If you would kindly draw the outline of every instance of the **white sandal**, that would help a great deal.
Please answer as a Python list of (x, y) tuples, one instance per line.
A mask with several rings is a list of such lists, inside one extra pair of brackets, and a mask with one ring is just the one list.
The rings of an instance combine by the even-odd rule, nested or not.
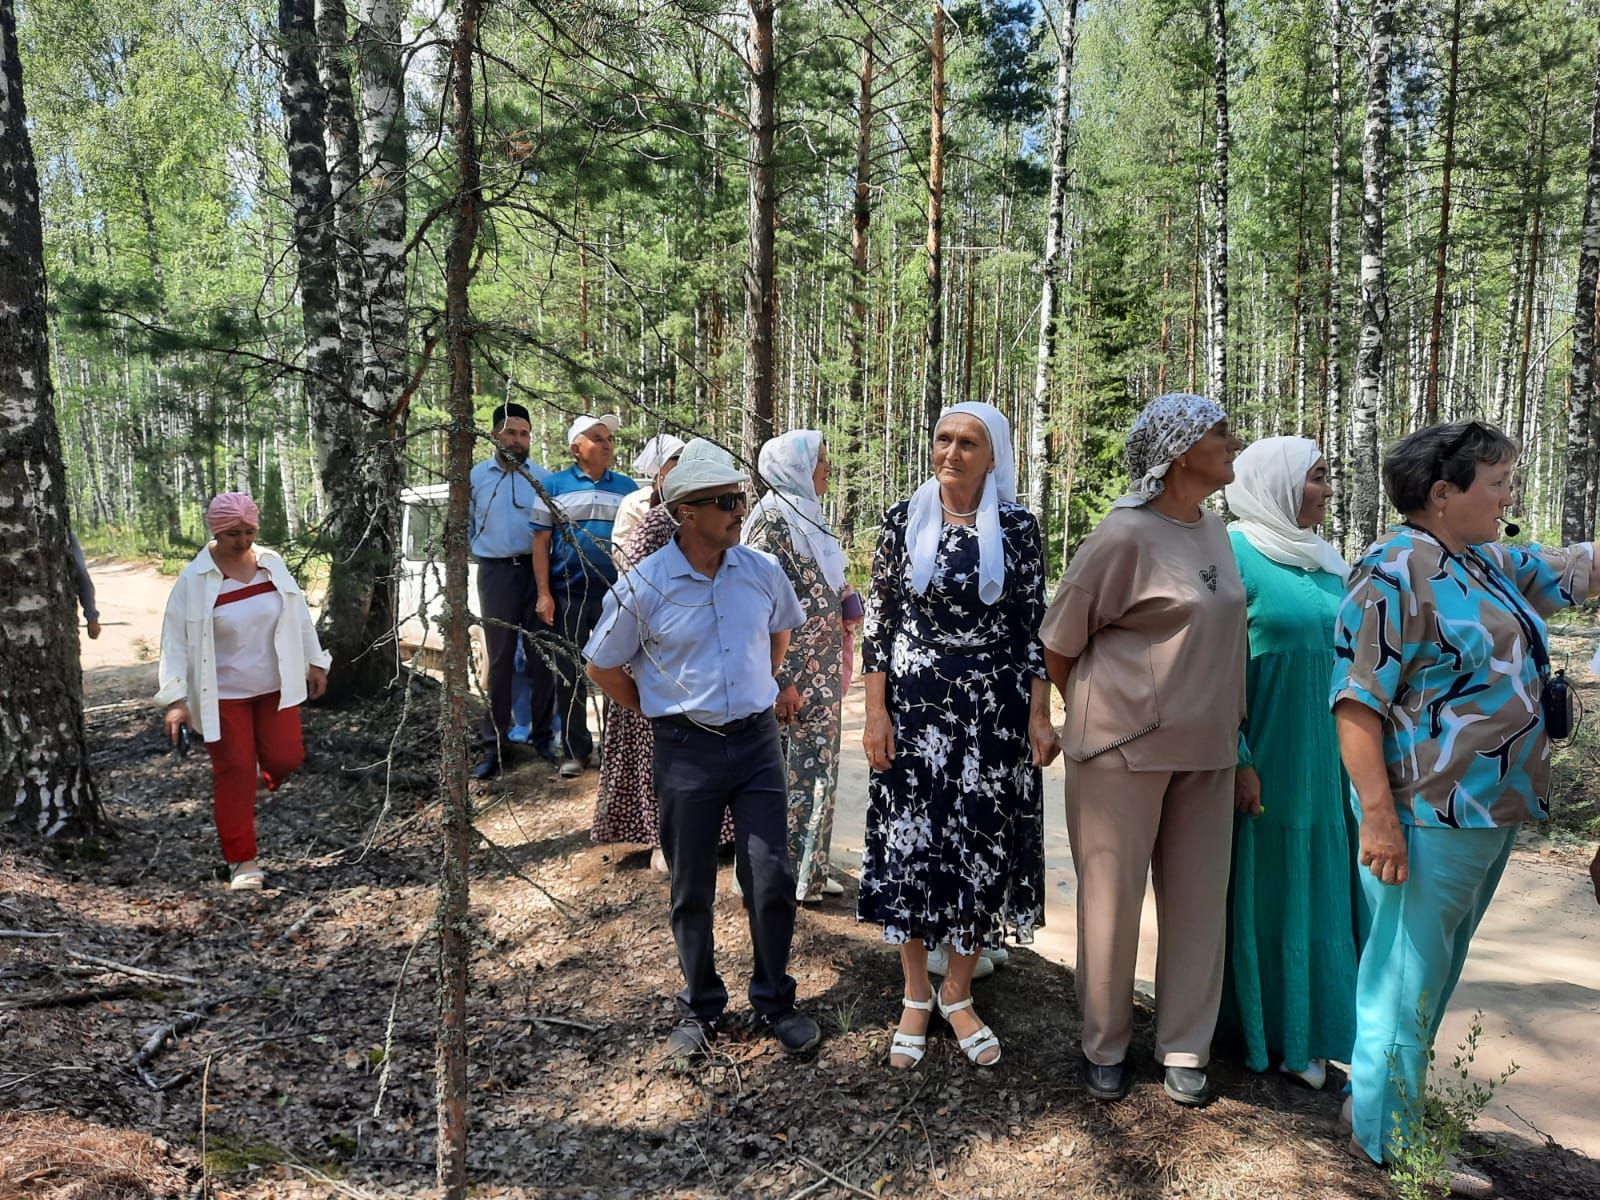
[[(910, 1059), (910, 1063), (902, 1069), (908, 1070), (914, 1068), (924, 1057), (927, 1039), (926, 1034), (920, 1036), (903, 1034), (897, 1029), (891, 1040), (890, 1058), (898, 1054)], [(935, 1006), (934, 998), (922, 1001), (903, 996), (902, 1003), (904, 1008), (922, 1012), (931, 1012)]]
[[(998, 1064), (1001, 1058), (1001, 1043), (988, 1024), (983, 1024), (977, 1031), (965, 1038), (958, 1037), (958, 1046), (974, 1065), (986, 1067)], [(948, 1006), (943, 1001), (941, 992), (936, 992), (935, 997), (940, 1014), (948, 1023), (952, 1014), (973, 1008), (973, 1002), (971, 996)], [(993, 1048), (996, 1052), (994, 1058), (984, 1061), (979, 1057)]]

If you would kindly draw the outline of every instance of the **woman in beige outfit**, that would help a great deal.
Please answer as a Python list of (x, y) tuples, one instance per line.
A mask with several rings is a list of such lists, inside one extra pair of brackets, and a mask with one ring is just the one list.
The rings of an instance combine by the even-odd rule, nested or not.
[(1132, 1031), (1132, 992), (1146, 873), (1152, 873), (1161, 935), (1157, 960), (1157, 1059), (1165, 1066), (1165, 1091), (1180, 1104), (1203, 1104), (1210, 1098), (1206, 1067), (1221, 996), (1236, 761), (1248, 655), (1245, 593), (1223, 523), (1200, 502), (1233, 479), (1232, 460), (1240, 448), (1220, 407), (1202, 397), (1179, 394), (1154, 399), (1138, 416), (1126, 444), (1132, 487), (1076, 552), (1040, 630), (1049, 674), (1065, 699), (1066, 802), (1069, 838), (1078, 882), (1077, 994), (1083, 1017), (1083, 1082), (1092, 1096), (1117, 1100), (1128, 1090), (1124, 1062)]

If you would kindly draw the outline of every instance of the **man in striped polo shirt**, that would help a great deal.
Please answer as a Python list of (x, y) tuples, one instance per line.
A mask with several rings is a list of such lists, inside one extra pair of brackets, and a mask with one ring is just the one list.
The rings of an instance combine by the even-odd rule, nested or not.
[[(537, 616), (575, 647), (583, 647), (599, 618), (603, 600), (617, 576), (610, 548), (614, 521), (621, 502), (638, 487), (630, 477), (610, 470), (615, 455), (614, 436), (621, 420), (614, 414), (580, 416), (569, 425), (568, 439), (575, 461), (570, 468), (550, 475), (543, 483), (550, 499), (536, 498), (529, 517), (533, 536), (532, 565), (538, 587)], [(587, 721), (587, 684), (581, 655), (565, 649), (557, 652), (555, 698), (562, 725), (563, 757), (559, 774), (575, 779), (589, 763), (595, 746)]]

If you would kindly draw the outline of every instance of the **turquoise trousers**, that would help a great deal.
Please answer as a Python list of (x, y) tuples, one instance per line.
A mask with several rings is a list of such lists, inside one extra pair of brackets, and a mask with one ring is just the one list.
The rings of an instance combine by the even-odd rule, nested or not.
[(1404, 1139), (1420, 1107), (1427, 1078), (1428, 1054), (1446, 1007), (1460, 977), (1473, 935), (1502, 877), (1518, 828), (1459, 829), (1405, 826), (1409, 879), (1402, 885), (1383, 885), (1366, 867), (1358, 870), (1370, 922), (1359, 962), (1356, 993), (1356, 1033), (1351, 1070), (1353, 1136), (1374, 1161), (1383, 1161), (1396, 1131)]

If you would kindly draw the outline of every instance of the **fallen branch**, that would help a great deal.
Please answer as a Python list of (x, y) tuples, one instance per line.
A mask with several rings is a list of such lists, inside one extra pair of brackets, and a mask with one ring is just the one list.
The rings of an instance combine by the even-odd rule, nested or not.
[[(897, 1128), (900, 1116), (915, 1103), (928, 1083), (929, 1076), (924, 1076), (913, 1092), (889, 1119), (882, 1130), (868, 1142), (866, 1146), (841, 1165), (840, 1170), (848, 1170), (866, 1157), (892, 1129)], [(787, 1200), (799, 1200), (820, 1190), (831, 1182), (848, 1187), (852, 1187), (802, 1158), (801, 1163), (826, 1174), (824, 1178), (791, 1194)]]
[(590, 1033), (600, 1032), (606, 1026), (585, 1023), (568, 1019), (543, 1016), (536, 1016), (531, 1018), (531, 1022), (542, 1024), (571, 1028)]
[(75, 1066), (66, 1065), (43, 1068), (7, 1081), (0, 1084), (0, 1091), (4, 1091), (35, 1077), (54, 1072), (78, 1072), (89, 1071), (94, 1068), (86, 1066)]
[(64, 937), (64, 932), (46, 932), (17, 929), (0, 929), (0, 938), (29, 939), (50, 939)]
[(197, 987), (199, 981), (193, 977), (166, 972), (156, 971), (130, 965), (67, 949), (67, 956), (77, 961), (112, 971), (136, 977)]
[(320, 901), (314, 904), (275, 939), (276, 943), (290, 940), (302, 932), (311, 920), (318, 912), (322, 906)]
[(130, 1064), (143, 1082), (154, 1091), (161, 1091), (165, 1088), (148, 1069), (149, 1064), (161, 1053), (169, 1042), (197, 1028), (211, 1012), (225, 1002), (226, 998), (203, 1001), (177, 1019), (155, 1031), (132, 1057)]
[(101, 1000), (126, 996), (140, 990), (138, 985), (125, 984), (108, 987), (68, 992), (36, 992), (24, 993), (0, 1000), (0, 1010), (64, 1007), (76, 1006)]
[(825, 1167), (804, 1156), (797, 1156), (797, 1161), (810, 1170), (824, 1177), (824, 1181), (829, 1181), (853, 1194), (864, 1197), (868, 1200), (879, 1200), (873, 1194), (854, 1185)]

